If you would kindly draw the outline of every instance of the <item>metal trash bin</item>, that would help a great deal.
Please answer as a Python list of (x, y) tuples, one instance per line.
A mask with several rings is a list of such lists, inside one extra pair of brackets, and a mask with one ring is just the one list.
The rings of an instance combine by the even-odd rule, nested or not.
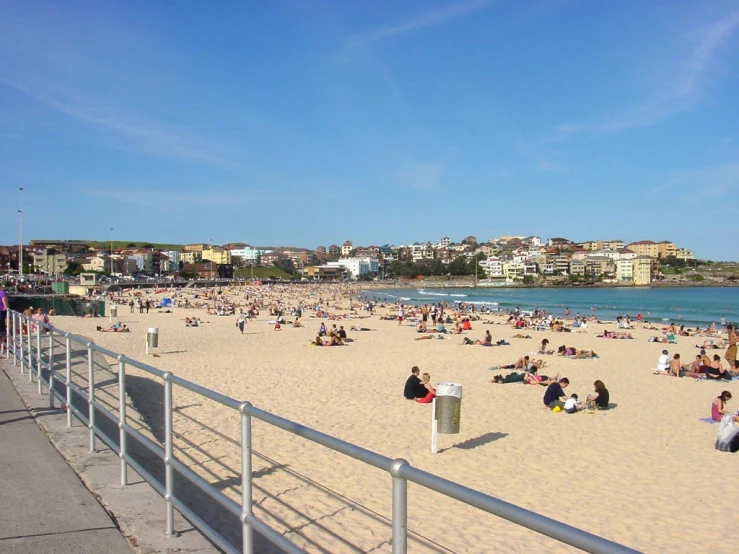
[(435, 417), (438, 423), (438, 433), (447, 434), (458, 434), (460, 429), (462, 389), (462, 384), (452, 383), (438, 383), (436, 387)]
[(147, 333), (147, 347), (154, 348), (158, 347), (158, 328), (148, 328)]
[(110, 314), (111, 318), (116, 318), (118, 315), (118, 305), (116, 304), (111, 304), (110, 307)]

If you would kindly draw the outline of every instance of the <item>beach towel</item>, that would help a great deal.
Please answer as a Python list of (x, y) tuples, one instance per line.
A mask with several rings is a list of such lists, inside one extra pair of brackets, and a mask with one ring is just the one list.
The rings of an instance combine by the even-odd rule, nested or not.
[(719, 426), (718, 437), (715, 444), (715, 448), (720, 451), (727, 452), (737, 452), (739, 449), (739, 427), (734, 427), (733, 417), (733, 413), (726, 413), (723, 416)]

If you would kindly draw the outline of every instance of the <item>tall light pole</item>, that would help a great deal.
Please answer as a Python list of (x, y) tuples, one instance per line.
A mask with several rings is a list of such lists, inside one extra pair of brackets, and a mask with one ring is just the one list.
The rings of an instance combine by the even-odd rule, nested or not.
[(111, 233), (110, 240), (110, 274), (112, 277), (113, 273), (113, 234), (114, 228), (110, 228)]
[(214, 255), (213, 246), (213, 238), (209, 239), (210, 243), (210, 275), (211, 279), (214, 279), (213, 272), (213, 259)]
[(19, 280), (23, 281), (22, 280), (23, 276), (23, 191), (23, 187), (19, 187), (20, 204), (19, 202), (20, 209), (18, 210), (19, 216)]

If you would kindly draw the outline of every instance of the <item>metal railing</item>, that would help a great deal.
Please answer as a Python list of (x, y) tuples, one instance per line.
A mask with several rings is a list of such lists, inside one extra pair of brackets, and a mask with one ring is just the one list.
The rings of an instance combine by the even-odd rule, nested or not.
[[(120, 483), (124, 488), (128, 483), (127, 467), (132, 467), (164, 498), (166, 507), (166, 536), (175, 536), (174, 513), (175, 508), (215, 544), (227, 553), (254, 553), (254, 531), (287, 553), (302, 553), (301, 549), (277, 531), (254, 516), (252, 501), (252, 417), (379, 469), (391, 475), (392, 515), (392, 554), (405, 554), (408, 546), (407, 511), (407, 481), (412, 482), (468, 505), (585, 551), (596, 553), (633, 553), (638, 551), (413, 467), (404, 459), (392, 459), (260, 409), (247, 402), (237, 400), (99, 346), (87, 339), (61, 330), (13, 311), (8, 311), (7, 355), (23, 374), (27, 368), (30, 383), (36, 378), (40, 395), (47, 386), (50, 407), (54, 407), (55, 396), (67, 406), (67, 425), (71, 427), (73, 415), (89, 428), (89, 451), (96, 451), (96, 437), (106, 443), (120, 458)], [(240, 414), (241, 455), (241, 504), (237, 503), (178, 460), (173, 451), (174, 439), (172, 393), (175, 385), (234, 410)], [(128, 366), (135, 367), (162, 381), (164, 393), (164, 448), (129, 424), (126, 407), (126, 375)], [(242, 531), (241, 550), (237, 548), (175, 494), (174, 471), (240, 520)], [(118, 408), (117, 416), (96, 400), (94, 367), (96, 352), (117, 360)], [(164, 485), (130, 454), (129, 439), (135, 440), (164, 464)], [(86, 351), (87, 387), (74, 382), (72, 368), (72, 343), (83, 345)], [(102, 431), (96, 420), (96, 414), (101, 414), (118, 428), (118, 436), (114, 438)], [(65, 340), (64, 364), (55, 361), (54, 346), (56, 338)], [(88, 411), (79, 408), (75, 398), (84, 399)], [(45, 349), (41, 337), (49, 339)]]

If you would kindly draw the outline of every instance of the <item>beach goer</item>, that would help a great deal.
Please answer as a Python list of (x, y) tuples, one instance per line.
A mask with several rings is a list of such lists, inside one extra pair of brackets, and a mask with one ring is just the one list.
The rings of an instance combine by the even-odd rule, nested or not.
[(547, 353), (547, 347), (549, 343), (549, 340), (546, 338), (544, 338), (541, 343), (540, 352), (541, 353)]
[(436, 395), (436, 391), (434, 387), (430, 384), (430, 373), (423, 373), (421, 377), (421, 386), (423, 387), (423, 391), (419, 388), (419, 392), (423, 392), (427, 393), (422, 397), (416, 398), (416, 402), (421, 403), (431, 403)]
[(485, 334), (484, 339), (480, 340), (479, 339), (475, 340), (473, 344), (478, 345), (488, 346), (492, 346), (492, 338), (491, 334), (489, 330), (486, 330)]
[(574, 393), (564, 402), (563, 411), (570, 414), (576, 413), (580, 407), (578, 403), (578, 395)]
[(717, 397), (713, 401), (711, 407), (711, 418), (715, 421), (721, 421), (724, 415), (728, 413), (732, 415), (734, 421), (739, 422), (739, 416), (733, 414), (725, 409), (725, 405), (732, 397), (731, 392), (725, 390)]
[(419, 397), (419, 393), (421, 393), (421, 397), (426, 395), (426, 389), (422, 384), (419, 376), (420, 372), (420, 368), (414, 365), (411, 369), (411, 374), (406, 380), (404, 388), (404, 397), (409, 400), (413, 400)]
[(318, 334), (315, 339), (311, 344), (312, 344), (316, 346), (324, 346), (324, 344), (323, 339), (322, 339), (320, 334)]
[(669, 354), (667, 350), (663, 350), (658, 360), (656, 370), (659, 372), (667, 372), (670, 366)]
[(116, 323), (108, 328), (104, 328), (100, 326), (97, 326), (96, 329), (101, 332), (114, 332), (121, 333), (130, 332), (130, 329), (124, 324)]
[(676, 377), (681, 377), (681, 372), (682, 366), (680, 360), (680, 353), (675, 353), (672, 360), (670, 361), (669, 370), (669, 374)]
[(321, 323), (320, 328), (319, 326), (318, 336), (321, 337), (325, 336), (327, 333), (327, 329), (324, 323)]
[(732, 377), (729, 371), (725, 370), (724, 369), (721, 363), (721, 357), (717, 354), (713, 356), (713, 361), (711, 362), (709, 367), (705, 368), (705, 374), (708, 379), (720, 379), (731, 380)]
[(594, 384), (595, 393), (588, 395), (588, 407), (598, 409), (607, 409), (609, 404), (610, 396), (609, 392), (602, 381), (596, 380)]
[(564, 402), (560, 399), (568, 397), (563, 390), (569, 385), (569, 380), (565, 377), (556, 382), (551, 383), (547, 388), (543, 397), (543, 404), (551, 409), (557, 407), (561, 409), (564, 405)]
[(238, 314), (237, 315), (237, 320), (236, 324), (242, 335), (244, 334), (244, 329), (246, 321), (246, 314), (240, 309)]
[(729, 366), (729, 367), (733, 367), (735, 362), (737, 358), (737, 340), (739, 337), (736, 330), (733, 325), (727, 325), (726, 327), (728, 335), (727, 338), (728, 347), (725, 353), (725, 358)]
[(7, 333), (7, 320), (9, 308), (9, 299), (6, 293), (0, 285), (0, 338), (5, 338)]

